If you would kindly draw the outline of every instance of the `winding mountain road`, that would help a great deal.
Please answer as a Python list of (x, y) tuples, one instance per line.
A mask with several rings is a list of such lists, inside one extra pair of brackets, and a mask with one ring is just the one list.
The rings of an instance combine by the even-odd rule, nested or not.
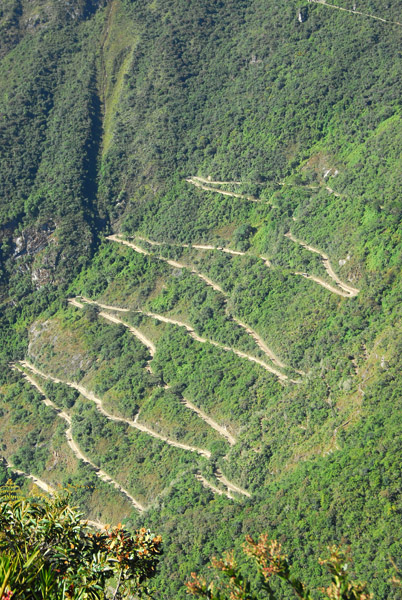
[(141, 332), (137, 329), (121, 319), (117, 317), (103, 311), (99, 311), (99, 315), (108, 320), (114, 323), (123, 325), (125, 327), (140, 341), (147, 347), (152, 357), (156, 354), (156, 346)]
[(183, 398), (182, 403), (188, 408), (199, 415), (201, 419), (205, 421), (208, 425), (219, 433), (222, 437), (226, 438), (230, 445), (234, 445), (236, 443), (236, 439), (228, 432), (226, 428), (221, 426), (217, 423), (199, 408), (185, 398)]
[[(132, 421), (128, 419), (117, 417), (108, 413), (103, 407), (102, 401), (95, 396), (92, 392), (87, 390), (79, 384), (72, 382), (64, 381), (43, 372), (26, 360), (20, 362), (22, 367), (43, 378), (58, 383), (62, 383), (78, 391), (85, 397), (95, 403), (98, 409), (107, 419), (117, 422), (123, 422), (151, 436), (161, 440), (172, 446), (197, 453), (202, 455), (209, 459), (211, 458), (211, 452), (206, 450), (180, 443), (170, 439), (151, 430), (147, 427), (141, 424), (136, 420)], [(218, 469), (215, 476), (230, 490), (249, 496), (250, 494), (229, 481), (228, 481)], [(142, 511), (147, 510), (117, 483), (119, 490), (130, 498), (136, 503), (137, 510)], [(208, 416), (186, 400), (186, 403), (201, 416), (201, 412), (210, 422), (211, 421)], [(96, 470), (99, 468), (82, 454), (76, 445), (76, 449), (81, 454), (81, 459), (92, 464)], [(225, 437), (231, 435), (222, 428), (218, 428), (225, 432)], [(109, 479), (109, 483), (116, 483), (106, 474)], [(54, 403), (48, 400), (50, 407)], [(43, 389), (37, 386), (36, 382), (33, 384), (39, 389)], [(31, 382), (35, 381), (31, 377)], [(231, 439), (235, 442), (234, 438)]]
[[(260, 336), (250, 327), (237, 318), (230, 314), (230, 318), (246, 331), (256, 342), (259, 347), (268, 357), (272, 362), (278, 366), (284, 367), (283, 363), (275, 355), (266, 345)], [(227, 295), (221, 287), (206, 276), (195, 269), (184, 264), (159, 256), (157, 258), (176, 268), (187, 269), (201, 279), (216, 291), (222, 294), (227, 304)], [(275, 368), (261, 360), (252, 356), (247, 353), (224, 346), (210, 340), (208, 342), (220, 347), (225, 350), (234, 352), (240, 357), (245, 358), (260, 365), (265, 369), (273, 374), (283, 381), (290, 379)], [(107, 239), (126, 245), (143, 254), (150, 255), (150, 253), (131, 242), (124, 240), (117, 235), (107, 236)], [(199, 337), (198, 341), (204, 342), (204, 338)]]
[(235, 316), (231, 315), (231, 318), (251, 336), (255, 341), (260, 348), (271, 360), (276, 365), (281, 368), (285, 368), (285, 365), (273, 352), (264, 342), (260, 336), (251, 328), (247, 324), (243, 322)]
[(233, 500), (234, 498), (230, 493), (229, 491), (224, 491), (218, 488), (212, 484), (204, 477), (202, 475), (199, 471), (195, 474), (195, 478), (202, 484), (204, 488), (209, 489), (215, 494), (220, 495), (226, 495), (229, 499)]
[(20, 475), (30, 479), (34, 482), (37, 487), (41, 489), (50, 495), (55, 495), (56, 492), (54, 488), (39, 478), (14, 467), (5, 457), (1, 457), (2, 460), (6, 465), (9, 469)]
[[(4, 460), (3, 461), (9, 469), (20, 475), (30, 479), (41, 489), (53, 497), (56, 493), (56, 490), (42, 480), (37, 477), (33, 475), (17, 469), (13, 466), (3, 457), (0, 460)], [(80, 522), (84, 525), (88, 525), (100, 530), (106, 530), (106, 525), (97, 520), (97, 521), (89, 519), (84, 519)]]
[(206, 178), (198, 176), (192, 176), (191, 179), (197, 180), (197, 181), (211, 185), (241, 185), (247, 182), (235, 181), (214, 181), (209, 178)]
[(359, 15), (380, 21), (385, 23), (397, 25), (402, 27), (402, 22), (394, 21), (366, 13), (360, 11), (349, 9), (328, 3), (324, 0), (308, 0), (308, 2), (314, 3), (335, 9), (353, 14)]
[(331, 187), (327, 186), (325, 186), (325, 188), (329, 193), (334, 195), (336, 197), (341, 197), (341, 194), (337, 192), (334, 191)]
[[(247, 196), (243, 194), (221, 190), (216, 188), (211, 185), (207, 185), (198, 180), (200, 178), (190, 177), (191, 178), (186, 178), (186, 182), (191, 184), (206, 191), (211, 191), (223, 195), (237, 198), (257, 203), (261, 203), (264, 202), (252, 196)], [(270, 204), (270, 202), (266, 202), (266, 204)], [(208, 182), (211, 184), (213, 182)]]
[[(218, 342), (200, 336), (188, 325), (181, 321), (163, 316), (155, 313), (135, 309), (134, 312), (153, 318), (162, 322), (173, 324), (185, 328), (192, 338), (201, 343), (207, 343), (228, 352), (232, 352), (240, 357), (256, 363), (262, 366), (267, 370), (274, 373), (280, 378), (285, 378), (283, 374), (275, 370), (269, 365), (263, 361), (247, 353), (222, 344)], [(253, 338), (259, 346), (266, 354), (271, 353), (273, 362), (279, 361), (256, 333), (245, 324), (233, 316), (232, 319), (247, 331)], [(122, 320), (110, 315), (105, 316), (107, 313), (98, 313), (113, 322), (122, 324), (131, 330), (130, 326)], [(78, 306), (79, 303), (68, 300), (71, 304)], [(93, 304), (97, 304), (95, 301), (89, 301)], [(284, 367), (283, 362), (279, 365)]]
[(215, 475), (217, 479), (231, 491), (241, 494), (247, 497), (251, 498), (251, 494), (246, 490), (232, 483), (227, 479), (219, 468), (218, 467), (215, 471)]
[[(226, 428), (222, 427), (200, 409), (186, 399), (184, 397), (182, 403), (188, 408), (194, 412), (210, 426), (223, 436), (232, 445), (236, 442), (235, 438), (228, 432)], [(190, 335), (193, 333), (194, 340), (195, 339), (202, 342), (208, 342), (210, 341), (200, 337), (186, 324), (176, 320), (167, 318), (156, 314), (143, 311), (136, 309), (138, 310), (133, 311), (156, 319), (160, 321), (173, 324), (184, 327), (189, 331)], [(111, 314), (104, 318), (107, 318), (113, 322), (119, 322), (130, 329), (130, 325), (119, 319), (111, 319)], [(87, 303), (99, 306), (103, 306), (101, 304), (89, 299), (85, 297), (82, 297), (83, 301)], [(83, 305), (74, 299), (69, 299), (70, 304), (71, 304), (82, 309)], [(164, 388), (168, 390), (171, 386), (165, 384)], [(150, 364), (148, 369), (152, 374), (152, 368)], [(135, 420), (137, 423), (139, 413), (135, 416)], [(109, 310), (113, 310), (113, 307), (109, 306)], [(106, 314), (101, 312), (99, 314), (103, 316)], [(129, 310), (127, 309), (117, 309), (116, 310)], [(210, 343), (215, 344), (212, 341)]]
[(323, 279), (317, 276), (310, 274), (302, 272), (294, 272), (294, 275), (297, 275), (313, 281), (325, 288), (331, 292), (336, 294), (340, 296), (350, 298), (350, 294), (337, 288), (336, 288), (328, 283)]
[(124, 423), (138, 430), (177, 448), (197, 453), (204, 456), (209, 459), (212, 456), (210, 451), (178, 442), (167, 437), (152, 430), (144, 424), (140, 424), (136, 419), (132, 420), (109, 414), (104, 408), (101, 400), (94, 395), (95, 394), (76, 382), (64, 381), (43, 372), (27, 361), (21, 361), (22, 366), (43, 378), (58, 383), (64, 384), (78, 391), (82, 396), (95, 403), (98, 409), (107, 419), (111, 421)]
[[(81, 299), (86, 303), (96, 305), (100, 308), (116, 312), (122, 312), (126, 313), (131, 311), (129, 310), (131, 309), (118, 307), (116, 306), (106, 305), (97, 301), (94, 301), (84, 296), (80, 296)], [(73, 300), (76, 300), (72, 298), (73, 299), (69, 299), (73, 305)]]
[[(156, 351), (155, 345), (140, 331), (129, 324), (115, 316), (101, 310), (98, 315), (114, 323), (123, 325), (125, 327), (142, 343), (147, 347), (151, 355), (151, 359), (147, 361), (146, 370), (152, 373), (151, 363), (154, 355)], [(78, 308), (83, 309), (84, 305), (75, 298), (69, 298), (68, 303)], [(100, 307), (101, 305), (95, 302), (83, 299), (86, 303), (96, 305)], [(107, 310), (120, 310), (124, 312), (128, 312), (128, 310), (120, 309), (114, 309), (109, 306)]]
[[(345, 283), (336, 275), (326, 254), (300, 240), (297, 240), (289, 231), (285, 236), (312, 252), (319, 254), (321, 256), (324, 267), (329, 275), (337, 284), (341, 289), (336, 288), (318, 276), (300, 272), (294, 272), (295, 275), (302, 276), (315, 282), (324, 287), (333, 293), (343, 297), (355, 297), (360, 291)], [(232, 315), (232, 318), (252, 336), (263, 351), (278, 367), (285, 368), (285, 366), (264, 343), (255, 332)], [(204, 244), (178, 244), (169, 242), (169, 245), (186, 248), (192, 248), (200, 250), (212, 250), (225, 252), (234, 255), (238, 255), (245, 256), (249, 253), (231, 250), (231, 249)], [(161, 242), (152, 241), (148, 238), (137, 236), (137, 238), (144, 241), (151, 245), (162, 246)], [(210, 286), (213, 282), (192, 268), (192, 272), (203, 278)], [(257, 257), (264, 261), (266, 266), (271, 267), (271, 262), (265, 257), (261, 255)], [(341, 196), (327, 186), (326, 189), (335, 195)], [(217, 289), (217, 284), (215, 284), (215, 289), (224, 293), (221, 288)], [(160, 258), (168, 263), (168, 259)], [(179, 262), (173, 265), (178, 266)]]
[[(250, 254), (245, 252), (233, 250), (225, 247), (217, 246), (206, 244), (180, 244), (172, 242), (166, 242), (167, 245), (184, 248), (192, 248), (198, 250), (207, 250), (218, 251), (226, 253), (237, 256), (250, 256)], [(145, 242), (151, 245), (158, 246), (162, 246), (163, 243), (151, 240), (148, 238), (138, 235), (136, 235), (137, 239)], [(257, 257), (264, 261), (267, 267), (271, 267), (272, 266), (268, 258), (264, 257), (262, 254)]]
[(303, 273), (294, 273), (297, 275), (301, 275), (309, 279), (311, 279), (322, 285), (331, 291), (341, 296), (350, 297), (358, 296), (359, 290), (342, 281), (334, 271), (331, 264), (328, 256), (320, 250), (293, 236), (294, 235), (290, 232), (283, 234), (292, 241), (300, 245), (309, 251), (317, 254), (321, 257), (324, 267), (330, 278), (334, 280), (341, 289), (340, 290), (331, 286), (319, 277), (317, 277)]
[[(245, 252), (237, 251), (227, 248), (204, 244), (182, 244), (171, 242), (166, 242), (167, 245), (184, 248), (191, 248), (199, 250), (215, 250), (223, 252), (234, 255), (238, 255), (243, 256), (247, 254)], [(148, 238), (138, 235), (136, 235), (136, 238), (149, 244), (155, 246), (160, 246), (165, 245), (161, 242), (153, 241)]]
[[(52, 408), (57, 414), (61, 418), (66, 422), (68, 426), (65, 432), (67, 443), (76, 457), (83, 462), (90, 465), (94, 470), (96, 474), (100, 479), (109, 484), (122, 493), (139, 512), (143, 512), (145, 509), (143, 505), (139, 502), (122, 486), (118, 483), (90, 459), (85, 455), (82, 452), (77, 444), (74, 440), (72, 434), (72, 424), (71, 417), (45, 396), (46, 394), (42, 387), (27, 373), (22, 369), (16, 365), (14, 365), (17, 370), (21, 372), (28, 382), (38, 390), (43, 397), (43, 403), (47, 406)], [(27, 368), (28, 363), (22, 363)]]

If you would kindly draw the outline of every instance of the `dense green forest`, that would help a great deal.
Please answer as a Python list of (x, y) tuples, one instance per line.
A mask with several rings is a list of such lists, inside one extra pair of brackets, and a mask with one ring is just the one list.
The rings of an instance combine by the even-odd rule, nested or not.
[(208, 558), (234, 546), (238, 552), (244, 536), (266, 532), (290, 549), (294, 573), (317, 588), (325, 582), (325, 569), (315, 561), (330, 544), (352, 546), (353, 576), (368, 582), (376, 598), (399, 598), (392, 584), (393, 562), (401, 569), (401, 382), (402, 139), (400, 91), (402, 80), (400, 5), (394, 0), (336, 0), (336, 5), (294, 0), (78, 0), (4, 0), (0, 7), (0, 457), (0, 485), (10, 476), (23, 487), (33, 485), (28, 475), (49, 486), (67, 488), (74, 503), (91, 519), (137, 528), (144, 526), (162, 535), (165, 549), (155, 578), (156, 598), (186, 598), (183, 585), (192, 571), (207, 573)]

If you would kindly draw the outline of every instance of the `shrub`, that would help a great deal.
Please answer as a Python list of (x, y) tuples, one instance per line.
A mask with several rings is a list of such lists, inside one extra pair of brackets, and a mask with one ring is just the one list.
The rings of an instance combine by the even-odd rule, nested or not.
[(120, 526), (93, 533), (81, 513), (68, 505), (68, 497), (57, 495), (52, 498), (39, 497), (24, 498), (9, 482), (2, 490), (0, 509), (0, 598), (10, 595), (20, 599), (65, 598), (86, 599), (108, 598), (107, 583), (114, 579), (116, 583), (113, 597), (125, 598), (127, 594), (135, 592), (136, 596), (147, 593), (147, 581), (155, 575), (157, 563), (161, 554), (161, 537), (152, 535), (146, 528), (130, 534)]

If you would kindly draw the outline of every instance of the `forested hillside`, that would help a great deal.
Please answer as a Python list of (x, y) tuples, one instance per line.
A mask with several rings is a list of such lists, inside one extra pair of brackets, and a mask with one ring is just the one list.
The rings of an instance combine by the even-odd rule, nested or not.
[(401, 9), (396, 0), (336, 0), (336, 5), (294, 0), (79, 0), (3, 0), (0, 9), (0, 213), (1, 280), (0, 483), (10, 476), (27, 486), (32, 476), (44, 488), (68, 487), (74, 501), (92, 520), (148, 527), (162, 535), (165, 548), (156, 586), (159, 599), (185, 598), (183, 583), (192, 571), (204, 571), (210, 556), (242, 542), (244, 535), (267, 531), (290, 549), (295, 572), (318, 587), (325, 576), (315, 558), (331, 543), (351, 545), (356, 577), (368, 581), (377, 598), (398, 598), (391, 582), (393, 560), (401, 568), (401, 492), (401, 272), (402, 246)]

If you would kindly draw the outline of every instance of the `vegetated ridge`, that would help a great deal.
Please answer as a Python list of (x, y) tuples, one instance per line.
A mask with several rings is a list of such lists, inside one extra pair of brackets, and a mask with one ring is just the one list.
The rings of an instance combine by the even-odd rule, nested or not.
[[(195, 269), (182, 263), (161, 257), (157, 257), (159, 258), (171, 266), (177, 268), (184, 269), (188, 268), (214, 290), (226, 297), (226, 295), (223, 289), (209, 278)], [(211, 343), (227, 351), (231, 351), (240, 356), (257, 363), (264, 367), (264, 368), (277, 376), (281, 380), (285, 381), (289, 378), (284, 374), (259, 359), (238, 350), (223, 346), (214, 342), (207, 340)], [(252, 336), (263, 351), (272, 361), (278, 364), (278, 360), (271, 350), (267, 347), (258, 334), (245, 324), (234, 316), (230, 315), (232, 319)], [(107, 237), (112, 241), (116, 241), (132, 248), (137, 252), (148, 255), (149, 253), (137, 245), (131, 242), (122, 239), (115, 235)], [(203, 339), (197, 340), (203, 342), (208, 341)]]
[(152, 430), (145, 425), (139, 423), (137, 418), (133, 420), (118, 417), (107, 412), (103, 407), (101, 399), (97, 398), (93, 393), (78, 383), (67, 381), (63, 381), (53, 376), (41, 371), (31, 364), (26, 361), (22, 361), (22, 365), (43, 378), (58, 383), (63, 383), (66, 385), (75, 389), (86, 398), (94, 402), (101, 413), (108, 419), (112, 421), (121, 422), (125, 423), (131, 427), (135, 428), (151, 436), (161, 440), (172, 446), (193, 452), (196, 452), (209, 458), (211, 455), (209, 451), (184, 444), (178, 442), (170, 439)]
[[(66, 422), (68, 426), (65, 431), (67, 442), (73, 452), (78, 459), (90, 465), (95, 471), (97, 476), (104, 481), (112, 485), (125, 496), (126, 496), (135, 508), (141, 512), (145, 509), (136, 499), (132, 497), (128, 491), (115, 481), (104, 471), (92, 461), (84, 455), (74, 440), (72, 434), (72, 421), (70, 416), (65, 412), (61, 410), (50, 400), (46, 397), (46, 393), (36, 381), (26, 372), (16, 365), (14, 365), (14, 368), (19, 370), (28, 382), (36, 388), (43, 397), (44, 404), (55, 410), (58, 416)], [(22, 366), (46, 378), (47, 377), (34, 370), (33, 366), (26, 362), (21, 362)], [(45, 489), (42, 484), (41, 488), (48, 492), (50, 489)]]
[[(18, 479), (18, 473), (71, 486), (73, 503), (103, 522), (124, 520), (128, 527), (151, 527), (167, 540), (156, 584), (167, 597), (183, 599), (182, 579), (233, 544), (239, 548), (241, 535), (269, 531), (270, 536), (288, 541), (313, 588), (320, 589), (325, 583), (313, 560), (327, 544), (350, 544), (358, 578), (370, 581), (375, 598), (393, 598), (396, 593), (389, 581), (389, 555), (401, 570), (400, 511), (401, 329), (401, 114), (400, 7), (398, 3), (320, 2), (232, 3), (167, 1), (147, 3), (118, 0), (77, 3), (9, 1), (0, 10), (0, 164), (0, 343), (0, 453), (15, 472), (0, 464), (0, 480)], [(45, 376), (44, 396), (8, 366), (26, 359)], [(147, 509), (140, 513), (113, 484), (96, 477), (97, 464)], [(41, 376), (23, 367), (33, 381)], [(60, 409), (46, 408), (45, 397)]]

